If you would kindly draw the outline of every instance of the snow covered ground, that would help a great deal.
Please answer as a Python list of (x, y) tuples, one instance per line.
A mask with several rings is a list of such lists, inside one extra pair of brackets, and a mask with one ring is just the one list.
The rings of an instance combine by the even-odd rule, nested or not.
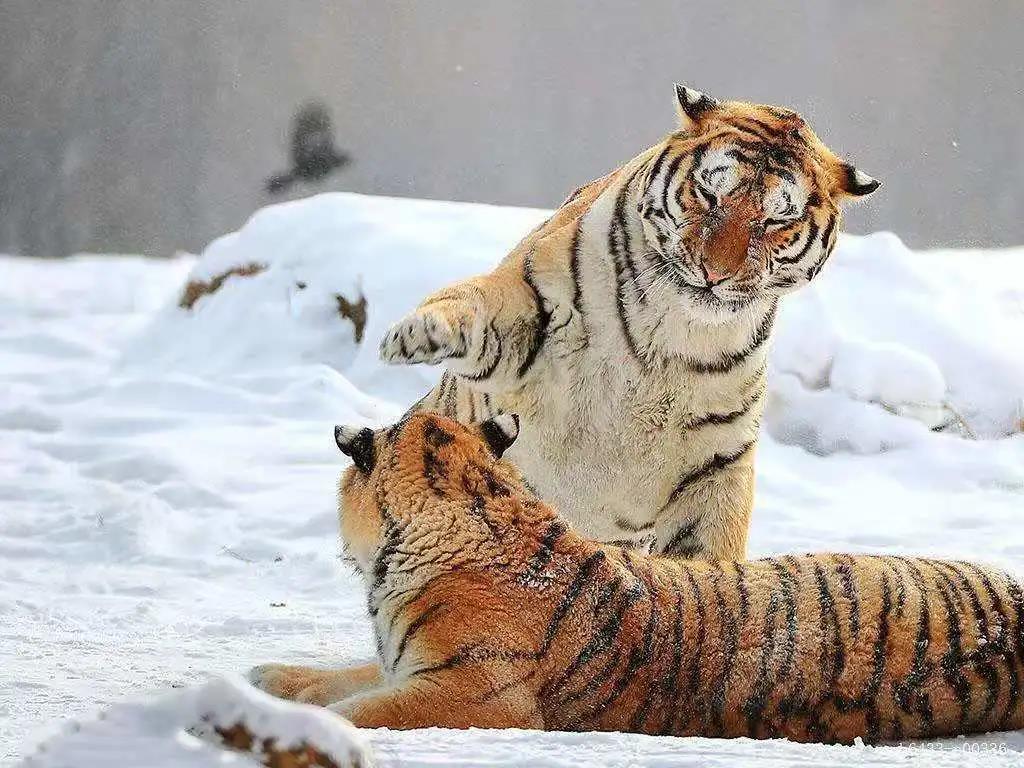
[[(382, 330), (429, 291), (463, 275), (484, 271), (546, 214), (542, 211), (337, 194), (262, 210), (239, 232), (213, 242), (201, 258), (80, 257), (60, 262), (0, 258), (0, 761), (33, 755), (31, 765), (215, 765), (220, 757), (177, 729), (211, 675), (237, 673), (266, 660), (340, 665), (372, 653), (361, 586), (337, 559), (334, 490), (343, 459), (333, 445), (333, 423), (387, 423), (436, 378), (436, 370), (379, 366), (375, 347)], [(787, 301), (775, 342), (751, 553), (822, 550), (907, 552), (973, 558), (1024, 571), (1024, 251), (911, 252), (890, 234), (846, 238), (815, 285)], [(380, 765), (747, 765), (1024, 765), (1024, 732), (900, 748), (851, 748), (598, 734), (399, 732), (365, 733)], [(265, 267), (257, 274), (231, 278), (188, 310), (177, 307), (183, 285), (250, 263)], [(338, 314), (366, 299), (366, 323)], [(285, 717), (319, 720), (285, 706)], [(94, 720), (96, 710), (117, 704), (103, 720)], [(245, 705), (270, 712), (257, 696)]]

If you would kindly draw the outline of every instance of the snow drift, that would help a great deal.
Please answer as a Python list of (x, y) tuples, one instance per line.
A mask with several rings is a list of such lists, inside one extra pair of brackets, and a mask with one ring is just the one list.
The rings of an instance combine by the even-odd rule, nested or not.
[[(823, 454), (841, 450), (867, 454), (909, 443), (930, 429), (949, 428), (973, 437), (998, 437), (1021, 431), (1024, 417), (1024, 262), (1021, 251), (967, 252), (911, 252), (890, 232), (864, 237), (843, 236), (827, 268), (812, 285), (784, 301), (774, 341), (767, 427), (776, 438)], [(370, 197), (339, 193), (263, 209), (241, 230), (211, 243), (188, 278), (201, 282), (258, 264), (257, 274), (228, 277), (216, 292), (200, 297), (189, 310), (170, 306), (125, 356), (126, 366), (220, 374), (247, 368), (317, 363), (329, 365), (362, 390), (385, 388), (409, 401), (422, 394), (437, 374), (426, 369), (384, 367), (377, 361), (377, 343), (389, 325), (415, 306), (426, 294), (453, 281), (489, 270), (526, 232), (549, 215), (549, 211)], [(352, 304), (366, 300), (367, 323), (356, 326), (339, 311), (339, 300)]]
[[(85, 768), (107, 764), (192, 765), (227, 754), (180, 735), (196, 700), (241, 701), (276, 720), (292, 713), (231, 688), (199, 688), (212, 675), (233, 675), (262, 662), (346, 664), (373, 654), (362, 584), (337, 560), (336, 482), (345, 461), (332, 442), (333, 423), (388, 423), (437, 379), (437, 369), (382, 367), (375, 348), (383, 330), (430, 291), (461, 277), (485, 271), (546, 215), (545, 211), (332, 194), (264, 209), (240, 230), (213, 242), (199, 258), (154, 261), (130, 257), (83, 257), (61, 262), (0, 258), (0, 552), (0, 670), (0, 755), (24, 756), (64, 718), (80, 718), (80, 731), (50, 738), (47, 761)], [(1024, 385), (1024, 250), (913, 252), (891, 234), (844, 238), (815, 283), (785, 301), (776, 329), (750, 548), (752, 555), (815, 550), (878, 551), (978, 559), (1024, 573), (1024, 437), (1021, 426)], [(494, 765), (667, 764), (1009, 765), (1020, 762), (1024, 734), (1002, 734), (904, 749), (859, 749), (622, 735), (455, 732), (366, 733), (380, 765), (477, 765), (483, 755)], [(174, 686), (185, 690), (167, 703), (120, 705), (128, 697), (164, 694)], [(213, 287), (180, 306), (188, 282)], [(249, 274), (217, 277), (250, 264)], [(112, 720), (133, 728), (105, 731)], [(114, 706), (101, 721), (89, 713)]]
[(100, 766), (127, 765), (163, 768), (186, 765), (195, 768), (222, 766), (233, 756), (225, 754), (223, 745), (232, 744), (238, 751), (236, 763), (248, 765), (275, 764), (288, 765), (288, 757), (294, 758), (293, 765), (328, 765), (340, 768), (371, 768), (372, 761), (368, 745), (356, 728), (324, 708), (278, 700), (257, 690), (240, 677), (216, 678), (196, 688), (175, 692), (147, 702), (116, 704), (91, 721), (66, 723), (60, 735), (39, 748), (22, 763), (22, 768), (81, 768), (84, 764)]

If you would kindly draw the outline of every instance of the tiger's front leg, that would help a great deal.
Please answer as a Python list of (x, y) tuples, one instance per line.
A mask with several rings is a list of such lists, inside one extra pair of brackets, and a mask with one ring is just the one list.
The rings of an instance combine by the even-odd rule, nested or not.
[(499, 393), (520, 385), (531, 370), (545, 339), (545, 333), (553, 322), (552, 311), (536, 286), (526, 281), (521, 265), (502, 266), (493, 273), (461, 282), (431, 295), (415, 310), (392, 326), (380, 342), (381, 360), (391, 364), (444, 363), (448, 370), (481, 392)]
[(405, 680), (395, 686), (368, 691), (330, 705), (329, 709), (338, 713), (358, 727), (373, 728), (409, 729), (434, 727), (463, 729), (472, 728), (509, 728), (544, 729), (544, 721), (539, 712), (535, 695), (524, 685), (494, 685), (492, 681), (476, 679), (456, 671)]
[(254, 667), (248, 674), (249, 681), (256, 687), (276, 697), (324, 706), (338, 702), (354, 695), (380, 686), (383, 680), (379, 663), (375, 661), (360, 665), (338, 669), (324, 669), (311, 667), (275, 664), (267, 664)]
[(674, 557), (714, 560), (745, 560), (754, 486), (753, 449), (727, 468), (714, 470), (705, 476), (691, 481), (672, 495), (656, 516), (654, 528), (656, 539), (652, 549), (653, 553)]

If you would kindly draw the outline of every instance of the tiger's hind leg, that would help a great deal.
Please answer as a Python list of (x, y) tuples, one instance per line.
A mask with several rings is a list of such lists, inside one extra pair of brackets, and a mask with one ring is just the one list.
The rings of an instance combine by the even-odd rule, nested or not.
[(248, 672), (248, 679), (256, 687), (276, 697), (325, 706), (379, 686), (382, 681), (381, 668), (375, 661), (360, 665), (338, 669), (324, 669), (311, 667), (274, 664), (266, 664), (255, 667)]

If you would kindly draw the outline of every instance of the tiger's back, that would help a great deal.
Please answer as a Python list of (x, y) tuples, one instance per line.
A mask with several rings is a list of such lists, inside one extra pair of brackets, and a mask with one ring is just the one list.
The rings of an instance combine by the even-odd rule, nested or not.
[(716, 565), (643, 558), (624, 552), (608, 552), (587, 594), (578, 596), (580, 620), (590, 623), (590, 638), (581, 650), (576, 641), (552, 645), (548, 681), (540, 696), (546, 728), (638, 731), (661, 734), (770, 738), (847, 743), (859, 736), (869, 742), (1024, 728), (1024, 704), (1020, 687), (1024, 669), (1024, 600), (1020, 584), (1007, 575), (971, 564), (919, 558), (836, 555), (805, 555)]

